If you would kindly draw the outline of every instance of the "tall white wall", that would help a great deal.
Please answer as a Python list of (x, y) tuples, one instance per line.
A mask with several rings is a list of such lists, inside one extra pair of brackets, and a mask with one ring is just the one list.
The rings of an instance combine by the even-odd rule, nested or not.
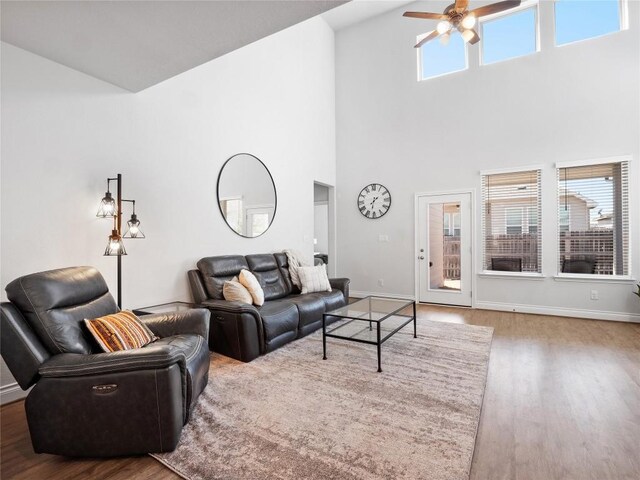
[[(100, 198), (105, 194), (106, 178), (122, 172), (124, 197), (134, 199), (146, 239), (126, 242), (128, 254), (123, 260), (123, 304), (128, 308), (190, 298), (186, 273), (202, 256), (259, 253), (294, 248), (313, 256), (313, 181), (335, 184), (334, 33), (322, 19), (316, 17), (136, 94), (128, 92), (12, 46), (2, 43), (2, 91), (1, 268), (2, 300), (7, 299), (3, 288), (14, 278), (32, 272), (73, 265), (94, 265), (100, 270), (115, 293), (116, 259), (102, 256), (112, 224), (95, 216)], [(221, 217), (216, 198), (216, 178), (224, 161), (237, 152), (249, 152), (260, 158), (270, 170), (277, 188), (278, 208), (270, 230), (256, 239), (245, 239), (232, 232)], [(13, 383), (3, 364), (2, 386)]]
[[(640, 278), (640, 185), (638, 164), (640, 159), (640, 46), (639, 30), (640, 2), (629, 2), (630, 30), (562, 47), (553, 46), (553, 2), (543, 1), (540, 6), (541, 28), (541, 52), (489, 66), (479, 66), (478, 53), (481, 44), (469, 47), (469, 70), (421, 82), (417, 81), (415, 37), (435, 27), (435, 23), (401, 17), (404, 10), (437, 11), (448, 3), (418, 2), (339, 31), (336, 35), (336, 113), (338, 181), (338, 230), (339, 274), (352, 278), (351, 290), (414, 296), (414, 264), (417, 253), (414, 243), (414, 195), (419, 192), (437, 192), (452, 189), (476, 189), (475, 270), (481, 270), (480, 232), (480, 170), (543, 164), (543, 280), (535, 280), (476, 277), (475, 305), (487, 308), (514, 308), (524, 311), (554, 312), (615, 319), (639, 319), (640, 303), (632, 293), (633, 284), (596, 281), (559, 281), (553, 278), (556, 272), (556, 190), (554, 166), (557, 162), (631, 154), (632, 274)], [(390, 190), (393, 199), (390, 211), (382, 219), (368, 220), (358, 213), (355, 201), (358, 190), (370, 182), (380, 182)], [(600, 300), (590, 300), (591, 290), (598, 290)], [(389, 242), (378, 242), (380, 234), (388, 236)], [(385, 287), (378, 286), (377, 280), (383, 278)]]

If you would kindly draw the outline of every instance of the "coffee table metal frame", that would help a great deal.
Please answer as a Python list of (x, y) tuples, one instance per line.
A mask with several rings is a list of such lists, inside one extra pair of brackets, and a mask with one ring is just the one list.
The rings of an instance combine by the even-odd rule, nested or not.
[[(391, 301), (405, 302), (404, 300), (385, 297), (367, 296), (357, 302), (369, 299), (369, 308), (368, 312), (363, 312), (358, 316), (342, 315), (333, 313), (351, 305), (332, 310), (323, 314), (323, 360), (327, 360), (326, 351), (326, 338), (328, 337), (368, 344), (377, 346), (378, 372), (382, 372), (381, 365), (381, 347), (383, 343), (407, 325), (413, 321), (414, 331), (414, 338), (417, 338), (416, 311), (416, 305), (415, 301), (407, 301), (397, 309), (385, 314), (380, 319), (371, 319), (371, 300), (376, 299)], [(369, 322), (369, 330), (372, 331), (374, 322), (376, 325), (376, 340), (374, 341), (357, 338), (353, 336), (338, 335), (334, 332), (353, 322)], [(393, 316), (406, 318), (402, 323), (383, 337), (381, 335), (381, 322)], [(349, 319), (348, 322), (343, 323), (331, 330), (327, 331), (327, 317), (337, 317), (340, 319)], [(406, 315), (400, 315), (397, 313), (412, 305), (412, 316)]]

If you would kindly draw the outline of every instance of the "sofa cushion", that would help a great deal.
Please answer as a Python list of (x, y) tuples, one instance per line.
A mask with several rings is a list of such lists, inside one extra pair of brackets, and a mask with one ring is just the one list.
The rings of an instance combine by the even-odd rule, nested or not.
[(239, 274), (241, 270), (249, 268), (244, 257), (240, 255), (223, 256), (205, 257), (198, 261), (197, 266), (202, 275), (206, 291), (210, 298), (220, 300), (224, 299), (223, 290), (224, 282)]
[(342, 307), (346, 304), (342, 291), (334, 289), (330, 292), (320, 292), (313, 294), (320, 296), (323, 300), (325, 304), (326, 312)]
[(268, 301), (262, 306), (257, 308), (262, 320), (264, 331), (264, 335), (266, 343), (282, 334), (289, 332), (293, 332), (295, 337), (297, 334), (299, 320), (298, 309), (296, 305), (284, 299)]
[(290, 294), (291, 291), (281, 272), (275, 257), (271, 254), (246, 255), (246, 261), (251, 271), (256, 277), (262, 286), (264, 293), (264, 297), (266, 301), (282, 298)]
[(325, 302), (322, 297), (316, 294), (307, 294), (303, 295), (291, 295), (285, 298), (285, 300), (294, 304), (295, 304), (298, 309), (299, 318), (298, 333), (298, 337), (301, 337), (317, 329), (321, 323), (322, 317), (326, 310)]
[(6, 288), (8, 299), (17, 306), (50, 353), (69, 353), (88, 354), (93, 352), (89, 337), (84, 330), (83, 322), (85, 318), (94, 318), (118, 312), (118, 308), (101, 274), (94, 267), (71, 267), (26, 275), (9, 283)]
[(280, 272), (290, 294), (299, 294), (301, 289), (294, 285), (291, 279), (287, 255), (284, 253), (275, 253), (274, 256)]

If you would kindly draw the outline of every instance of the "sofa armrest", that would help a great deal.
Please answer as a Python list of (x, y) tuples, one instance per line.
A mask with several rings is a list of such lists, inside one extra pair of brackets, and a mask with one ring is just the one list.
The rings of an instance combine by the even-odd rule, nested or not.
[(151, 345), (141, 348), (106, 353), (90, 354), (81, 354), (67, 353), (55, 355), (41, 365), (38, 373), (43, 377), (66, 377), (83, 376), (139, 370), (164, 368), (177, 363), (181, 364), (181, 369), (185, 368), (186, 361), (184, 353), (180, 349), (167, 345)]
[(203, 302), (202, 302), (200, 306), (213, 310), (223, 311), (229, 313), (248, 313), (260, 318), (258, 310), (252, 305), (246, 303), (235, 301), (219, 300), (209, 299)]
[(350, 278), (330, 278), (329, 282), (332, 288), (338, 289), (342, 291), (344, 297), (346, 302), (349, 303), (349, 290)]
[(162, 338), (180, 334), (198, 334), (207, 340), (209, 333), (209, 324), (210, 314), (208, 310), (203, 308), (196, 308), (176, 313), (154, 314), (141, 316), (140, 319), (154, 334)]

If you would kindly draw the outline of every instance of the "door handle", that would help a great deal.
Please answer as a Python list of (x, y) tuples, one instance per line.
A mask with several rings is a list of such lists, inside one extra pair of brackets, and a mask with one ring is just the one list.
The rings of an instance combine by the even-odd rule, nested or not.
[(433, 265), (434, 264), (430, 261), (429, 263), (429, 267), (432, 267)]

